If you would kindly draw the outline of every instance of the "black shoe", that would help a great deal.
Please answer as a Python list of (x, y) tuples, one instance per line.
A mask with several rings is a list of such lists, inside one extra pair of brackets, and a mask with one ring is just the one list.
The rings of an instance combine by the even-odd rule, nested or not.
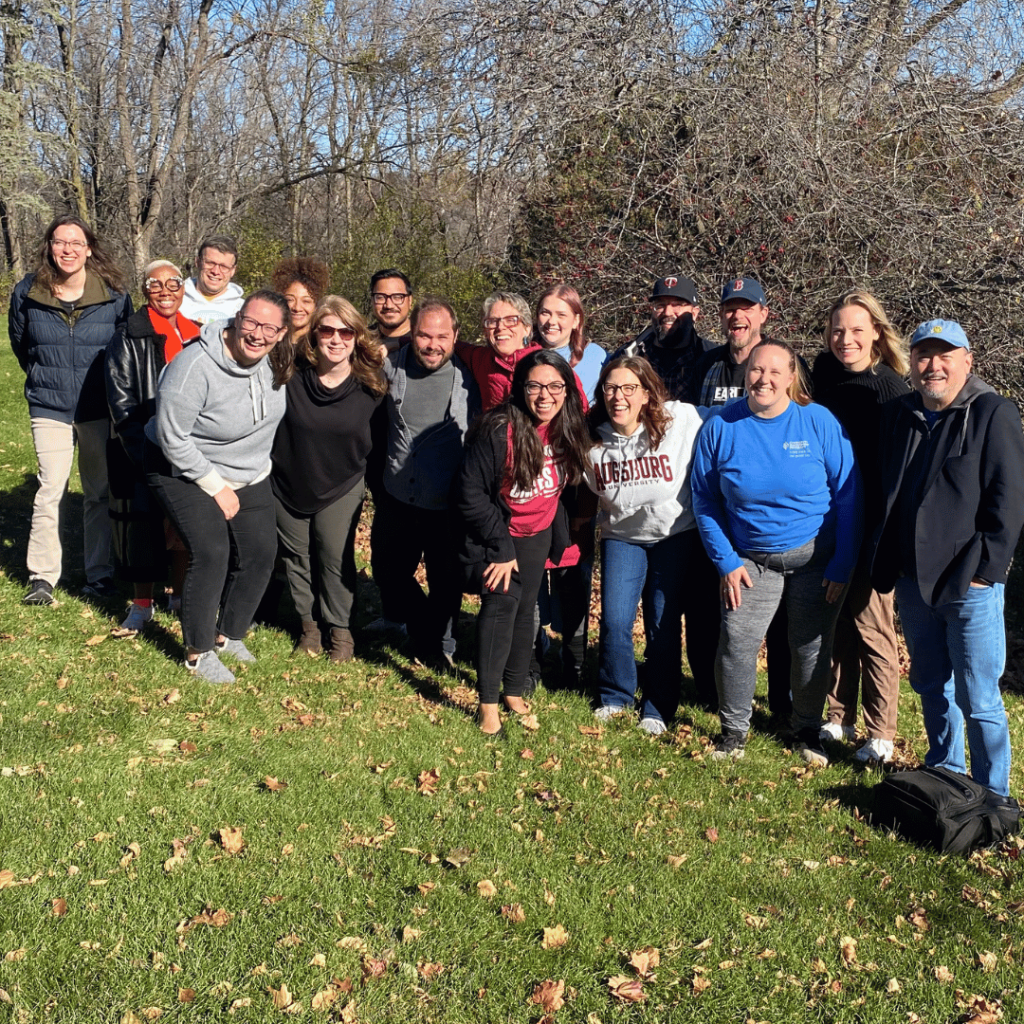
[(82, 589), (81, 593), (86, 596), (92, 597), (98, 600), (105, 601), (114, 599), (119, 596), (119, 592), (112, 578), (108, 576), (86, 584)]
[(829, 765), (829, 759), (823, 747), (818, 727), (800, 729), (797, 733), (794, 748), (808, 764), (819, 766), (825, 766)]
[(45, 580), (38, 578), (34, 578), (29, 581), (29, 587), (23, 600), (23, 604), (34, 605), (51, 605), (54, 601), (52, 585)]

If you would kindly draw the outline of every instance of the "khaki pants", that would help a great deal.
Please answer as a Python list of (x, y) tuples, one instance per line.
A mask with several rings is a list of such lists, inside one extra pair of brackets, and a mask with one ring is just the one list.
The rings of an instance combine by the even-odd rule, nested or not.
[(30, 578), (40, 578), (55, 586), (61, 576), (62, 552), (60, 533), (60, 507), (68, 486), (76, 443), (79, 449), (79, 470), (83, 491), (84, 566), (88, 583), (112, 576), (106, 457), (106, 447), (110, 423), (105, 419), (72, 424), (41, 417), (31, 417), (33, 441), (39, 465), (38, 488), (34, 501), (27, 555), (27, 567)]

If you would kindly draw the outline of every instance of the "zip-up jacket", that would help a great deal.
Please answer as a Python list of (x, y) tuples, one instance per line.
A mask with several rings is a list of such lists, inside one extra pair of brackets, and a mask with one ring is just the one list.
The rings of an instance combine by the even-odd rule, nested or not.
[[(893, 591), (898, 575), (910, 561), (915, 567), (922, 599), (932, 608), (964, 597), (974, 576), (992, 583), (1004, 583), (1024, 520), (1024, 436), (1017, 406), (972, 374), (954, 400), (929, 430), (920, 394), (916, 391), (884, 406), (881, 429), (881, 477), (884, 506), (880, 525), (875, 536), (872, 563), (872, 585), (881, 592)], [(905, 486), (918, 501), (913, 523), (901, 524), (893, 511), (908, 504), (899, 497)], [(904, 527), (912, 529), (913, 552), (900, 550)]]
[(35, 285), (35, 275), (27, 275), (14, 287), (9, 312), (9, 337), (13, 351), (26, 375), (25, 392), (30, 415), (69, 423), (105, 419), (109, 416), (103, 377), (104, 356), (108, 344), (119, 335), (132, 312), (130, 296), (110, 290), (99, 275), (87, 269), (85, 290), (69, 314), (48, 290)]

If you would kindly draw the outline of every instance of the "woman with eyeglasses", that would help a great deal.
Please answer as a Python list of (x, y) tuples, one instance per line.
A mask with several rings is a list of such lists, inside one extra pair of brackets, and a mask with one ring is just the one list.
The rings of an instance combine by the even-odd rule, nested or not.
[(24, 600), (27, 604), (50, 605), (63, 567), (59, 517), (77, 445), (83, 494), (84, 557), (87, 582), (82, 593), (104, 600), (116, 596), (112, 575), (106, 456), (109, 421), (103, 377), (104, 354), (111, 341), (119, 336), (133, 309), (120, 272), (88, 225), (75, 215), (63, 215), (50, 222), (38, 253), (39, 266), (14, 287), (9, 310), (9, 337), (13, 351), (26, 375), (25, 391), (39, 470), (27, 551), (29, 586)]
[(523, 696), (531, 656), (534, 631), (534, 609), (546, 559), (558, 562), (569, 541), (567, 513), (559, 500), (565, 486), (581, 481), (589, 444), (582, 403), (574, 374), (566, 361), (556, 354), (536, 349), (517, 362), (508, 399), (478, 419), (471, 428), (456, 489), (456, 505), (463, 521), (465, 535), (461, 557), (468, 571), (471, 590), (481, 594), (478, 633), (477, 670), (479, 698), (478, 726), (487, 736), (500, 732), (499, 699), (504, 688), (503, 705), (517, 715), (529, 710)]
[(645, 358), (625, 355), (606, 363), (599, 378), (595, 404), (589, 416), (592, 446), (587, 463), (585, 482), (598, 497), (598, 523), (601, 533), (601, 607), (597, 719), (602, 720), (633, 710), (638, 680), (632, 632), (641, 596), (645, 595), (646, 644), (639, 727), (654, 736), (663, 733), (677, 710), (681, 691), (682, 621), (689, 566), (701, 545), (691, 502), (690, 472), (696, 438), (704, 420), (694, 405), (670, 400), (661, 380)]
[(326, 264), (314, 258), (302, 256), (287, 258), (278, 263), (271, 275), (272, 288), (284, 296), (290, 309), (288, 339), (294, 353), (298, 353), (301, 340), (308, 335), (311, 317), (330, 286), (330, 270)]
[(121, 628), (139, 631), (153, 618), (153, 581), (165, 579), (168, 568), (167, 547), (172, 546), (172, 592), (179, 601), (185, 566), (185, 550), (172, 530), (166, 531), (163, 509), (148, 487), (143, 457), (146, 425), (155, 413), (157, 387), (161, 372), (199, 333), (199, 325), (180, 314), (184, 280), (180, 269), (168, 260), (155, 260), (145, 267), (143, 289), (148, 304), (129, 318), (123, 332), (108, 346), (105, 364), (106, 390), (114, 434), (107, 446), (107, 457), (114, 557), (119, 576), (133, 584), (135, 597)]
[(271, 573), (276, 549), (276, 516), (270, 480), (272, 443), (286, 404), (284, 387), (294, 365), (287, 345), (279, 345), (287, 331), (289, 308), (283, 296), (267, 289), (250, 294), (233, 320), (213, 322), (202, 327), (198, 341), (186, 347), (167, 367), (159, 381), (155, 416), (147, 425), (144, 457), (150, 486), (156, 491), (188, 551), (189, 563), (182, 590), (181, 615), (186, 667), (191, 674), (212, 683), (231, 683), (235, 677), (218, 656), (221, 652), (243, 662), (256, 660), (243, 642)]
[(365, 493), (364, 473), (371, 446), (370, 419), (387, 390), (381, 347), (371, 338), (366, 321), (345, 298), (328, 294), (310, 318), (309, 333), (300, 339), (294, 373), (288, 384), (286, 411), (273, 445), (271, 482), (276, 500), (277, 526), (290, 593), (301, 621), (302, 632), (295, 649), (313, 657), (322, 652), (322, 632), (329, 636), (329, 660), (339, 664), (354, 657), (354, 640), (350, 629), (356, 593), (355, 537)]
[(510, 394), (513, 376), (518, 362), (541, 347), (529, 341), (533, 325), (530, 307), (523, 297), (514, 293), (494, 292), (484, 300), (482, 312), (482, 325), (486, 341), (484, 346), (463, 342), (456, 342), (457, 355), (469, 366), (480, 391), (483, 411), (488, 411), (506, 400)]

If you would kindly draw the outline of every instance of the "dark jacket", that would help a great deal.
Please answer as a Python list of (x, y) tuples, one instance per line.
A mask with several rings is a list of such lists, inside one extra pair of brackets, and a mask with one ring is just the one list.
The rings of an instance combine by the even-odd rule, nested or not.
[[(467, 442), (461, 470), (455, 482), (454, 505), (461, 519), (463, 540), (460, 559), (472, 576), (475, 569), (476, 578), (487, 564), (512, 561), (517, 557), (509, 529), (512, 516), (511, 510), (501, 493), (508, 452), (507, 429), (503, 423), (497, 429), (487, 425), (494, 422), (488, 418), (483, 421), (483, 428), (472, 432)], [(568, 515), (564, 501), (560, 500), (552, 527), (552, 542), (548, 557), (556, 565), (570, 542)]]
[(70, 315), (49, 292), (40, 287), (34, 287), (35, 275), (28, 275), (14, 287), (9, 312), (9, 335), (13, 351), (26, 375), (25, 393), (31, 415), (68, 423), (104, 419), (108, 416), (103, 377), (104, 354), (109, 343), (119, 336), (133, 308), (129, 296), (111, 291), (97, 274), (88, 270), (85, 290)]
[(684, 313), (673, 325), (660, 346), (656, 345), (658, 329), (654, 324), (650, 324), (634, 339), (615, 350), (608, 360), (626, 356), (647, 358), (661, 378), (671, 398), (686, 402), (692, 389), (691, 378), (699, 361), (705, 353), (715, 347), (714, 342), (697, 335), (691, 313)]
[[(1024, 523), (1024, 439), (1018, 408), (972, 374), (951, 405), (930, 430), (924, 417), (921, 397), (916, 391), (884, 406), (882, 419), (881, 478), (884, 500), (883, 521), (876, 532), (872, 562), (872, 585), (881, 592), (891, 592), (905, 560), (899, 547), (900, 525), (892, 511), (898, 507), (901, 487), (920, 487), (920, 499), (913, 528), (917, 580), (923, 600), (932, 608), (964, 597), (974, 576), (993, 583), (1005, 583), (1016, 543)], [(920, 470), (911, 481), (906, 471), (922, 444), (927, 446)]]
[(124, 330), (113, 340), (107, 350), (105, 362), (105, 384), (107, 400), (114, 429), (132, 463), (143, 472), (143, 458), (144, 428), (155, 413), (156, 394), (159, 377), (165, 365), (165, 336), (155, 330), (147, 308), (143, 307), (129, 318)]

